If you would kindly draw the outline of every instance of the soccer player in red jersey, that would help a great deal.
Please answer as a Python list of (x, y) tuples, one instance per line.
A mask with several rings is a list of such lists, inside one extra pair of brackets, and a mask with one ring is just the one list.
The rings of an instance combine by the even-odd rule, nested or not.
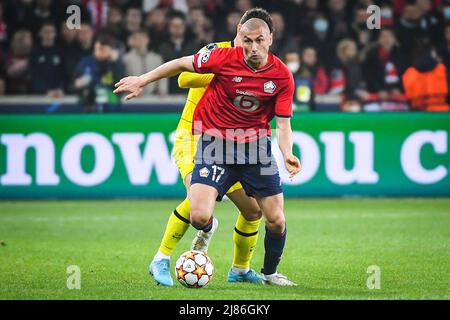
[(284, 276), (276, 272), (284, 248), (287, 232), (284, 214), (284, 201), (278, 169), (271, 153), (270, 134), (270, 121), (276, 114), (276, 120), (278, 144), (284, 158), (284, 164), (291, 177), (297, 174), (301, 168), (300, 160), (292, 154), (292, 133), (290, 122), (294, 84), (291, 73), (283, 63), (268, 51), (272, 41), (272, 35), (266, 23), (259, 19), (249, 19), (238, 32), (243, 47), (227, 48), (220, 48), (173, 60), (162, 65), (149, 73), (136, 77), (126, 77), (116, 84), (115, 93), (129, 93), (124, 99), (129, 100), (139, 95), (145, 85), (163, 78), (174, 76), (184, 71), (203, 73), (214, 73), (215, 77), (195, 110), (193, 131), (202, 135), (197, 147), (196, 162), (193, 173), (190, 190), (191, 211), (190, 215), (191, 225), (207, 233), (212, 229), (212, 216), (216, 200), (220, 200), (231, 185), (240, 181), (248, 195), (256, 199), (266, 220), (265, 249), (264, 263), (262, 271), (263, 277), (267, 282), (282, 285), (296, 285)]

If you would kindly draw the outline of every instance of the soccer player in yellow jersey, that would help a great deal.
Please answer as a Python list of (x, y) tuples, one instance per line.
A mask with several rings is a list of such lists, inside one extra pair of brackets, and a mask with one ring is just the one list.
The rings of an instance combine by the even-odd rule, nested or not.
[[(160, 285), (172, 286), (173, 282), (170, 272), (170, 258), (175, 247), (188, 229), (190, 222), (189, 216), (190, 212), (189, 191), (191, 176), (194, 166), (194, 157), (196, 149), (197, 139), (192, 133), (192, 121), (195, 108), (214, 76), (213, 74), (199, 74), (187, 72), (183, 72), (178, 79), (179, 86), (183, 88), (190, 88), (186, 102), (176, 132), (173, 154), (188, 194), (186, 198), (179, 204), (169, 218), (159, 249), (149, 267), (149, 272)], [(250, 268), (250, 262), (258, 237), (258, 232), (262, 214), (260, 209), (255, 199), (247, 196), (239, 181), (228, 190), (227, 195), (240, 211), (236, 223), (233, 236), (234, 248), (233, 263), (228, 275), (228, 282), (242, 282), (263, 283), (262, 276)], [(207, 232), (199, 230), (192, 244), (191, 249), (206, 252), (212, 235), (217, 228), (219, 222), (214, 218), (211, 229)], [(264, 9), (254, 8), (244, 14), (237, 28), (238, 32), (240, 26), (250, 19), (255, 18), (264, 19), (268, 26), (272, 29), (272, 22)], [(234, 45), (233, 41), (210, 44), (201, 50), (212, 50), (218, 47), (230, 47)]]

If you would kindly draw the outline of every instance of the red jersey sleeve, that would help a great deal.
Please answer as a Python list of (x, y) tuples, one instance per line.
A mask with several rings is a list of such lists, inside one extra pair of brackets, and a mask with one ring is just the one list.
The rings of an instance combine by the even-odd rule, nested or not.
[(200, 73), (212, 73), (217, 74), (227, 60), (231, 53), (234, 48), (216, 48), (213, 50), (204, 50), (194, 55), (194, 59), (193, 63), (195, 72)]
[(293, 76), (289, 71), (289, 76), (286, 80), (285, 86), (281, 89), (276, 98), (275, 107), (275, 115), (278, 117), (292, 117), (292, 107), (294, 91), (295, 86)]

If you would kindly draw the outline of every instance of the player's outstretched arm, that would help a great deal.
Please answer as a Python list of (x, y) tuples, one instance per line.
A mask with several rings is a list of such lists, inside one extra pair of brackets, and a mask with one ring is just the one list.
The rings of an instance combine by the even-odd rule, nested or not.
[(204, 88), (208, 86), (214, 77), (214, 74), (201, 74), (189, 72), (183, 72), (179, 75), (178, 80), (178, 84), (180, 88)]
[(123, 78), (117, 83), (115, 84), (116, 90), (115, 88), (114, 93), (118, 94), (123, 93), (129, 93), (125, 98), (126, 101), (134, 98), (139, 96), (145, 86), (151, 83), (159, 80), (165, 78), (169, 78), (178, 74), (185, 71), (195, 72), (193, 64), (193, 56), (186, 56), (181, 58), (175, 59), (165, 63), (153, 70), (145, 74), (138, 76), (131, 76)]
[(292, 131), (290, 122), (290, 118), (277, 117), (276, 121), (277, 133), (277, 139), (279, 147), (283, 155), (285, 166), (290, 175), (290, 178), (293, 178), (301, 169), (301, 164), (299, 159), (293, 154), (292, 150), (293, 146), (292, 135)]

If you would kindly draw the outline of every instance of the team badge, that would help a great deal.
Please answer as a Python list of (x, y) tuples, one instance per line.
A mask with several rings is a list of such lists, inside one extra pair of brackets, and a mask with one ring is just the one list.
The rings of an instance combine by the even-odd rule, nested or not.
[(264, 92), (267, 93), (274, 93), (275, 89), (276, 91), (276, 86), (274, 82), (273, 81), (269, 81), (269, 82), (264, 83)]
[(218, 46), (216, 43), (211, 43), (205, 46), (207, 47), (204, 47), (208, 50), (210, 50), (210, 51), (215, 49), (219, 47)]
[(210, 56), (210, 52), (211, 53), (209, 50), (204, 52), (203, 51), (201, 60), (204, 64), (205, 63), (209, 60)]
[(204, 168), (200, 169), (199, 173), (200, 177), (207, 178), (209, 176), (210, 170), (209, 171), (206, 167), (202, 167)]

